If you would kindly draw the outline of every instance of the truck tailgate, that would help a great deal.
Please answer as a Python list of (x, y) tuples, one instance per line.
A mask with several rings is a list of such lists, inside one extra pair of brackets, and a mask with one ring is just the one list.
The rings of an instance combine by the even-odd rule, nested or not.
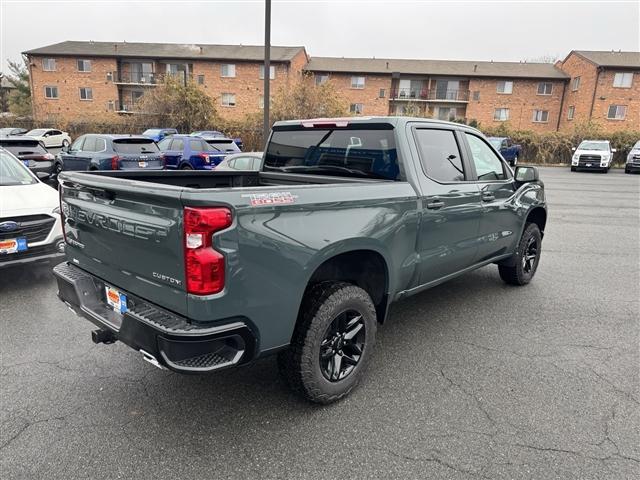
[(101, 278), (115, 288), (133, 291), (140, 297), (183, 315), (187, 314), (183, 244), (183, 209), (180, 198), (183, 187), (169, 185), (151, 184), (129, 180), (111, 178), (100, 175), (74, 173), (62, 176), (60, 190), (65, 227), (68, 260), (81, 268)]

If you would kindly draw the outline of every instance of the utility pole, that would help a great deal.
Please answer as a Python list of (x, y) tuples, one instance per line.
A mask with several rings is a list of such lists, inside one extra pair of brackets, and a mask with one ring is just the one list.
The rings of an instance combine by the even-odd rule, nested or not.
[(271, 0), (265, 0), (265, 23), (264, 68), (264, 83), (263, 130), (263, 141), (266, 145), (270, 130), (270, 41), (271, 19)]

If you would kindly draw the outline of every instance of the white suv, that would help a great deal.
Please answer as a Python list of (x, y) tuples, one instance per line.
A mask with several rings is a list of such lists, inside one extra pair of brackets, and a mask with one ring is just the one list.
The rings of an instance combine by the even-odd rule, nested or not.
[(607, 174), (613, 160), (613, 154), (617, 151), (611, 147), (609, 140), (583, 140), (577, 148), (573, 148), (574, 153), (572, 158), (571, 171), (575, 171), (579, 169), (590, 169), (602, 171)]
[(9, 152), (0, 147), (0, 268), (36, 262), (56, 262), (64, 255), (64, 244), (59, 207), (59, 199), (56, 190), (41, 182), (22, 162)]

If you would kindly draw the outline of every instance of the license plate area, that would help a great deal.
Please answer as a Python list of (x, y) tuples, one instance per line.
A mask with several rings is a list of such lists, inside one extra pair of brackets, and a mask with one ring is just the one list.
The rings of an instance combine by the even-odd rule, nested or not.
[(145, 161), (139, 161), (138, 164), (139, 167), (142, 168), (146, 168), (148, 165), (149, 164)]
[(111, 286), (105, 284), (105, 295), (107, 304), (116, 312), (122, 314), (126, 313), (127, 309), (127, 296), (123, 293)]
[(11, 254), (26, 251), (28, 248), (27, 240), (23, 236), (18, 238), (12, 239), (0, 240), (0, 254)]

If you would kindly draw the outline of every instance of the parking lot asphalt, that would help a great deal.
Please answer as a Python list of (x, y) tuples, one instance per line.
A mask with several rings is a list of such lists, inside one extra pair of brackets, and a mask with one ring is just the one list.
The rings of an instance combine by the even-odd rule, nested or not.
[(373, 361), (361, 386), (343, 401), (325, 408), (309, 404), (290, 393), (278, 376), (273, 357), (244, 368), (207, 376), (184, 376), (161, 371), (142, 361), (141, 356), (122, 344), (94, 345), (90, 339), (91, 324), (75, 316), (57, 299), (55, 282), (46, 269), (0, 271), (0, 391), (0, 470), (4, 479), (222, 478), (343, 478), (632, 479), (640, 476), (640, 388), (639, 381), (640, 263), (640, 177), (612, 170), (609, 174), (571, 173), (565, 168), (542, 168), (550, 210), (540, 266), (531, 285), (513, 288), (502, 283), (495, 266), (486, 267), (396, 304), (379, 334)]

